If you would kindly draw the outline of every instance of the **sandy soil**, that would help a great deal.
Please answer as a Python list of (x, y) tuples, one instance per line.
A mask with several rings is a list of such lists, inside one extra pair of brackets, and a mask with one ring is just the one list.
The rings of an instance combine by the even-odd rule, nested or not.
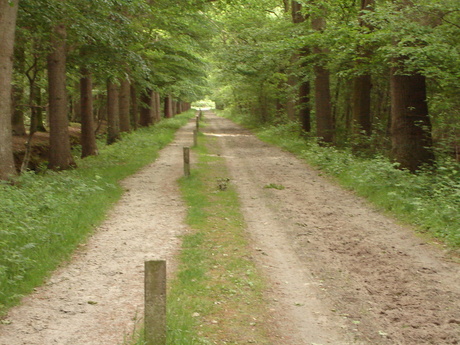
[[(216, 139), (215, 152), (225, 158), (230, 172), (231, 183), (235, 184), (239, 193), (256, 262), (267, 277), (270, 287), (267, 293), (274, 319), (278, 320), (279, 344), (293, 345), (330, 344), (364, 344), (443, 345), (460, 343), (460, 269), (442, 250), (414, 235), (413, 231), (382, 215), (351, 193), (343, 190), (291, 155), (259, 141), (246, 131), (227, 120), (207, 114), (206, 134)], [(0, 329), (0, 345), (61, 345), (120, 344), (127, 332), (131, 331), (142, 313), (143, 287), (143, 262), (147, 259), (165, 259), (172, 262), (179, 245), (178, 235), (188, 230), (183, 221), (186, 210), (174, 181), (182, 174), (182, 146), (191, 144), (190, 124), (178, 133), (176, 141), (165, 149), (156, 162), (124, 182), (127, 192), (111, 213), (110, 217), (78, 251), (71, 262), (57, 271), (46, 285), (24, 300), (22, 305), (13, 309)], [(284, 189), (264, 188), (270, 184), (283, 185)]]

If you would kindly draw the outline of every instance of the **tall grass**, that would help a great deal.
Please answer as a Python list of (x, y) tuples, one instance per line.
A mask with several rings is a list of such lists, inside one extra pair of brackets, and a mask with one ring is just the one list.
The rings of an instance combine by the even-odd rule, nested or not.
[(41, 284), (51, 271), (70, 256), (73, 251), (103, 219), (108, 209), (120, 197), (122, 190), (118, 182), (152, 161), (156, 158), (160, 149), (173, 139), (175, 131), (187, 122), (193, 113), (189, 112), (171, 119), (165, 120), (155, 126), (124, 135), (122, 140), (111, 146), (104, 146), (100, 143), (100, 155), (79, 160), (77, 169), (58, 173), (50, 171), (45, 171), (39, 174), (27, 173), (19, 177), (15, 185), (0, 183), (0, 315), (13, 305), (18, 303), (23, 295), (28, 293), (35, 287)]

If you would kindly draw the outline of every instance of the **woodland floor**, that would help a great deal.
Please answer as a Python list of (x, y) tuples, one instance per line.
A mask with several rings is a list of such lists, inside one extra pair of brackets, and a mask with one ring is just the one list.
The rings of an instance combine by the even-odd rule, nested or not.
[[(216, 140), (215, 153), (224, 158), (230, 173), (229, 177), (238, 190), (254, 258), (270, 284), (266, 295), (277, 323), (278, 341), (273, 345), (368, 344), (437, 345), (460, 344), (460, 265), (450, 260), (442, 248), (419, 237), (410, 229), (383, 215), (349, 191), (345, 191), (293, 156), (257, 139), (247, 131), (225, 119), (206, 113), (207, 125), (203, 132)], [(69, 263), (61, 267), (47, 283), (10, 312), (4, 324), (0, 325), (0, 345), (115, 345), (121, 343), (125, 334), (131, 331), (142, 313), (143, 287), (143, 262), (147, 259), (166, 259), (172, 263), (180, 244), (177, 236), (187, 231), (184, 221), (186, 208), (180, 196), (176, 180), (182, 173), (182, 146), (190, 145), (192, 127), (191, 123), (178, 132), (175, 142), (164, 149), (156, 162), (124, 181), (126, 193), (112, 211), (107, 220), (77, 252)], [(271, 184), (286, 187), (283, 189), (263, 188)]]

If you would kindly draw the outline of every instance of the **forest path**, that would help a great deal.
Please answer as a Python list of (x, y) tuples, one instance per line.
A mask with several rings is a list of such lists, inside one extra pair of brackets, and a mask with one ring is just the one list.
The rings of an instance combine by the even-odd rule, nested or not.
[(443, 252), (417, 237), (413, 231), (384, 216), (361, 199), (324, 178), (316, 171), (292, 155), (260, 141), (247, 131), (228, 120), (208, 113), (205, 133), (217, 139), (219, 154), (224, 158), (241, 199), (242, 209), (255, 250), (255, 257), (272, 282), (270, 295), (281, 326), (290, 336), (279, 344), (390, 344), (413, 345), (434, 344), (439, 345), (460, 344), (460, 265), (449, 261)]
[[(231, 180), (238, 190), (256, 261), (269, 282), (267, 294), (274, 316), (278, 320), (279, 340), (275, 345), (364, 344), (443, 345), (460, 343), (460, 265), (448, 261), (442, 252), (415, 236), (412, 231), (381, 215), (360, 199), (336, 186), (292, 155), (260, 141), (247, 131), (227, 120), (207, 112), (205, 134), (214, 139), (213, 150), (226, 160)], [(184, 222), (186, 207), (181, 198), (176, 181), (182, 174), (182, 146), (191, 145), (193, 122), (177, 132), (176, 140), (162, 151), (157, 161), (123, 182), (127, 190), (106, 221), (74, 256), (70, 263), (61, 267), (46, 284), (24, 300), (22, 305), (12, 310), (7, 319), (11, 324), (0, 325), (0, 345), (119, 345), (125, 334), (132, 330), (143, 309), (143, 262), (148, 259), (166, 259), (171, 264), (179, 247), (178, 236), (188, 230)], [(270, 185), (285, 186), (285, 189), (265, 188)]]
[(144, 260), (167, 260), (169, 274), (174, 266), (174, 258), (180, 246), (179, 236), (188, 230), (184, 222), (186, 214), (186, 207), (180, 195), (177, 179), (183, 174), (182, 146), (190, 146), (193, 141), (192, 130), (194, 124), (191, 122), (178, 131), (174, 142), (161, 150), (159, 158), (155, 162), (121, 182), (126, 191), (111, 211), (106, 220), (94, 233), (85, 244), (78, 249), (68, 264), (64, 264), (52, 276), (46, 285), (37, 289), (35, 293), (23, 299), (23, 303), (9, 312), (6, 323), (11, 324), (0, 324), (0, 345), (118, 345), (124, 341), (124, 337), (133, 331), (143, 314), (144, 268)]

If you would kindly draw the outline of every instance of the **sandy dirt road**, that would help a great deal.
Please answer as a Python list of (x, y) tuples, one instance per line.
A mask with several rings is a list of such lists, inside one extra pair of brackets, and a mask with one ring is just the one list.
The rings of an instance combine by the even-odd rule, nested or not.
[[(227, 120), (207, 113), (205, 134), (214, 140), (213, 152), (224, 158), (230, 173), (229, 177), (239, 193), (255, 260), (269, 282), (267, 294), (279, 333), (276, 345), (365, 344), (437, 345), (460, 344), (460, 265), (450, 261), (445, 253), (415, 236), (411, 230), (380, 214), (360, 199), (336, 186), (293, 156), (258, 140), (247, 131)], [(46, 285), (24, 300), (22, 305), (12, 310), (0, 328), (0, 345), (115, 345), (120, 344), (142, 315), (143, 283), (143, 262), (147, 259), (166, 259), (172, 263), (180, 244), (178, 237), (188, 230), (184, 222), (186, 208), (180, 197), (176, 181), (182, 173), (182, 146), (191, 145), (191, 123), (178, 132), (175, 142), (163, 150), (157, 161), (124, 181), (126, 192), (107, 220), (75, 255), (72, 261), (58, 270)], [(284, 189), (264, 188), (270, 185), (284, 186)]]

